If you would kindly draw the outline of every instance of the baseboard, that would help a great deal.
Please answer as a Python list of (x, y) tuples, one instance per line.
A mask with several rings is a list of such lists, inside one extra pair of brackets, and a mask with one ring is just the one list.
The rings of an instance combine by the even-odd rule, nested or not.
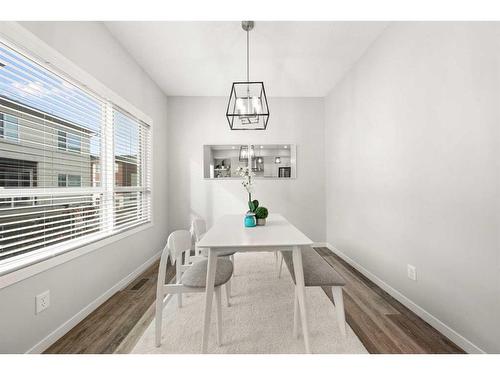
[(437, 330), (458, 346), (468, 353), (487, 353), (434, 316), (408, 298), (352, 259), (342, 252), (330, 244), (326, 243), (324, 247), (328, 248), (332, 252), (337, 255), (385, 291)]
[(36, 354), (43, 352), (85, 318), (92, 312), (117, 292), (123, 289), (148, 268), (157, 260), (161, 257), (161, 252), (159, 252), (145, 262), (124, 278), (101, 295), (52, 332), (25, 353)]
[(312, 246), (315, 247), (324, 247), (329, 248), (329, 244), (325, 242), (314, 242)]

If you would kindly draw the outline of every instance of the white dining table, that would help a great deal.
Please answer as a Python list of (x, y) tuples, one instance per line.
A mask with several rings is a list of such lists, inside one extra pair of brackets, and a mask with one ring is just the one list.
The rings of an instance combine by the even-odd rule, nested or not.
[(202, 343), (202, 354), (207, 352), (214, 288), (218, 252), (233, 249), (238, 252), (274, 251), (278, 250), (285, 251), (292, 251), (296, 283), (305, 348), (306, 353), (310, 353), (309, 336), (305, 295), (305, 288), (302, 261), (301, 247), (314, 244), (309, 238), (279, 214), (271, 214), (267, 219), (266, 225), (248, 228), (244, 227), (244, 215), (226, 215), (219, 218), (198, 243), (197, 247), (208, 249), (208, 260), (204, 317)]

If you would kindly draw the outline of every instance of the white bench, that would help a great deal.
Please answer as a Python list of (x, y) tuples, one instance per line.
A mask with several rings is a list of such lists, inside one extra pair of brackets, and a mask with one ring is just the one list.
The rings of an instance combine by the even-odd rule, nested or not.
[[(305, 287), (331, 287), (334, 301), (337, 318), (340, 330), (343, 336), (346, 336), (346, 328), (344, 306), (343, 301), (342, 288), (345, 284), (344, 279), (327, 263), (325, 259), (318, 254), (315, 250), (309, 247), (302, 248), (302, 259), (304, 274)], [(292, 253), (289, 251), (282, 251), (282, 261), (284, 260), (291, 275), (295, 284), (295, 275), (293, 266)], [(294, 337), (298, 337), (298, 331), (299, 309), (297, 293), (295, 293), (294, 314), (294, 327), (293, 331)], [(280, 267), (280, 275), (281, 270), (282, 262)]]

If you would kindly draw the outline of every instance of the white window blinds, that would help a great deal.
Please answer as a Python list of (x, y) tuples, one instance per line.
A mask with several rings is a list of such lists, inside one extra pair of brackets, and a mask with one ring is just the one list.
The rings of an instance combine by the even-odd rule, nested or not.
[(104, 237), (151, 220), (150, 158), (151, 154), (150, 127), (110, 102), (16, 51), (0, 41), (0, 264), (35, 251), (46, 251), (56, 245), (60, 248), (71, 247)]
[(114, 108), (113, 113), (114, 143), (114, 166), (115, 170), (114, 179), (114, 221), (117, 228), (125, 227), (149, 221), (151, 208), (150, 203), (150, 133), (149, 126), (135, 119), (121, 110)]

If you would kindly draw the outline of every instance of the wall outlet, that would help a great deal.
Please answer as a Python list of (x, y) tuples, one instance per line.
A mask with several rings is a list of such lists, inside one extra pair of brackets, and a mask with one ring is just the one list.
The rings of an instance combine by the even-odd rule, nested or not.
[(49, 307), (50, 305), (50, 291), (48, 290), (36, 296), (36, 314), (38, 314)]
[(407, 274), (408, 278), (414, 281), (416, 281), (417, 280), (416, 267), (412, 265), (408, 264), (407, 267)]

